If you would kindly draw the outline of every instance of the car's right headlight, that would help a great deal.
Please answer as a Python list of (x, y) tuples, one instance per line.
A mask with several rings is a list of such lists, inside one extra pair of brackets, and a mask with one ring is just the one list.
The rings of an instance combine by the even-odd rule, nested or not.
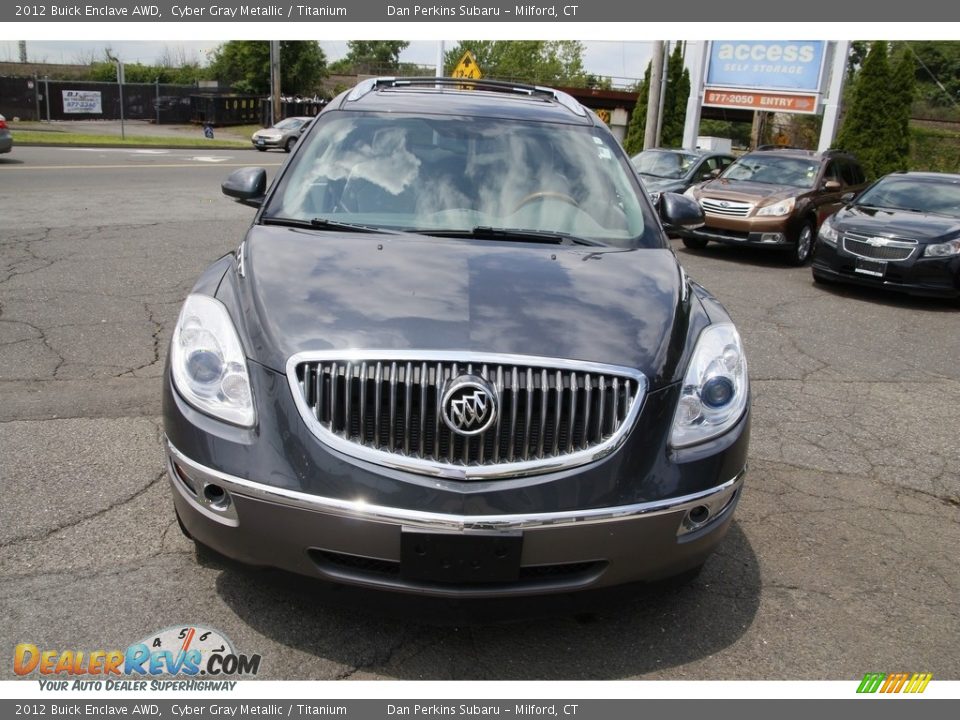
[(224, 305), (214, 298), (204, 295), (190, 294), (185, 301), (173, 333), (170, 362), (174, 384), (186, 401), (202, 412), (236, 425), (249, 427), (255, 424), (255, 412), (246, 361), (240, 341), (232, 321)]
[(707, 327), (700, 334), (684, 378), (680, 399), (675, 412), (670, 439), (671, 446), (678, 448), (696, 444), (724, 433), (739, 421), (746, 408), (749, 391), (747, 363), (739, 335), (732, 323), (719, 323)]
[(691, 199), (695, 201), (700, 201), (697, 193), (696, 186), (691, 186), (682, 194)]
[(952, 240), (947, 242), (936, 244), (927, 245), (924, 251), (924, 255), (928, 257), (945, 257), (960, 254), (960, 240)]
[(834, 225), (833, 216), (830, 216), (824, 221), (819, 230), (818, 236), (821, 241), (832, 247), (836, 247), (839, 239), (839, 234)]
[(795, 206), (795, 198), (787, 198), (774, 204), (762, 207), (757, 210), (756, 215), (764, 217), (780, 217), (788, 215), (792, 212)]

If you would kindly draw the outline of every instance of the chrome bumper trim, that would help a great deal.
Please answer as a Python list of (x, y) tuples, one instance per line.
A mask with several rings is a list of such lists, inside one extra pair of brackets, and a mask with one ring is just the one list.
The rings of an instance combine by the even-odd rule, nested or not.
[(373, 522), (396, 524), (419, 528), (453, 531), (476, 530), (517, 530), (622, 521), (664, 514), (685, 512), (699, 505), (725, 506), (741, 487), (747, 470), (746, 466), (733, 478), (713, 488), (689, 495), (661, 500), (613, 507), (543, 513), (484, 515), (460, 515), (436, 513), (367, 504), (362, 498), (350, 501), (324, 497), (268, 485), (229, 475), (201, 465), (186, 457), (165, 437), (166, 450), (169, 458), (185, 468), (194, 477), (219, 484), (233, 494), (300, 509)]

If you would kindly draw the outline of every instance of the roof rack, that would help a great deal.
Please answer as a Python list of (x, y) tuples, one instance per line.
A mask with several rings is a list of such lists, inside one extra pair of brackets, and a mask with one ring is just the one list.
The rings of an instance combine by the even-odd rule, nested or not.
[(579, 116), (587, 116), (586, 110), (578, 101), (568, 94), (551, 88), (496, 80), (441, 77), (379, 77), (365, 80), (356, 85), (346, 98), (347, 102), (358, 100), (369, 93), (381, 87), (430, 87), (441, 88), (448, 87), (459, 88), (465, 86), (483, 90), (530, 96), (542, 96), (550, 98)]

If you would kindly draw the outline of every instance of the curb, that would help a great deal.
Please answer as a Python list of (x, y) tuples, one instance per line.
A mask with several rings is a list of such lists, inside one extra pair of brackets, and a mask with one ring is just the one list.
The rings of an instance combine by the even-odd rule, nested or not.
[(93, 149), (102, 148), (154, 149), (203, 150), (230, 150), (255, 151), (255, 148), (236, 145), (228, 145), (213, 143), (209, 145), (197, 146), (191, 146), (171, 144), (147, 144), (141, 145), (126, 143), (106, 143), (91, 145), (62, 142), (45, 142), (17, 141), (14, 136), (14, 148), (19, 147), (73, 147)]

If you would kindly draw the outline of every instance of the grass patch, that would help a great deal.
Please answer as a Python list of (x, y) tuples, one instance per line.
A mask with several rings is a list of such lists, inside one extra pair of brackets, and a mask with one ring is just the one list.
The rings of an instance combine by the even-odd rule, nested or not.
[(24, 145), (49, 145), (60, 146), (64, 145), (118, 147), (151, 147), (226, 149), (248, 148), (252, 147), (249, 141), (218, 139), (211, 140), (201, 137), (193, 138), (187, 137), (129, 136), (125, 139), (116, 136), (58, 132), (22, 130), (13, 130), (14, 143)]

